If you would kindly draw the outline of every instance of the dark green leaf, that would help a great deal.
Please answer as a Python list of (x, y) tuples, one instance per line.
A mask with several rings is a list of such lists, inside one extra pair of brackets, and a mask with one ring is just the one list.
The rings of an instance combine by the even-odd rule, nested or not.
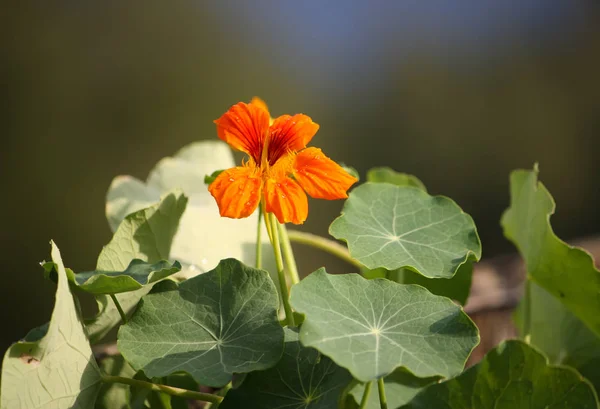
[(411, 187), (402, 187), (384, 183), (366, 183), (353, 190), (346, 201), (341, 215), (330, 225), (330, 233), (337, 238), (347, 242), (351, 256), (369, 268), (382, 267), (389, 270), (405, 267), (430, 278), (451, 278), (461, 265), (472, 260), (478, 260), (481, 255), (481, 246), (473, 220), (450, 199), (440, 196), (430, 196), (421, 190)]
[(219, 170), (215, 171), (211, 174), (204, 177), (204, 183), (207, 185), (209, 185), (225, 170), (221, 169), (223, 170)]
[(68, 284), (67, 276), (57, 247), (52, 242), (52, 258), (58, 267), (58, 280), (55, 306), (45, 336), (39, 331), (29, 339), (39, 338), (38, 342), (20, 342), (12, 345), (5, 354), (2, 367), (2, 377), (0, 407), (8, 409), (55, 409), (90, 408), (94, 406), (94, 402), (101, 385), (101, 375), (93, 355)]
[(597, 409), (598, 404), (596, 395), (591, 385), (574, 370), (568, 367), (549, 366), (545, 357), (534, 349), (519, 341), (507, 341), (488, 353), (484, 360), (454, 379), (427, 387), (401, 409), (430, 409), (434, 408), (457, 409)]
[(342, 392), (352, 379), (351, 375), (344, 369), (339, 367), (327, 357), (320, 355), (315, 349), (303, 347), (298, 340), (298, 335), (295, 329), (285, 328), (285, 348), (283, 356), (276, 366), (265, 371), (249, 373), (240, 388), (230, 390), (218, 408), (223, 409), (278, 409), (282, 408), (297, 409), (331, 409), (337, 407), (339, 398)]
[(281, 356), (283, 345), (283, 331), (277, 319), (278, 295), (268, 273), (245, 266), (236, 259), (222, 260), (215, 270), (192, 278), (177, 286), (173, 283), (159, 284), (156, 291), (144, 297), (132, 319), (120, 329), (118, 336), (118, 348), (135, 369), (142, 370), (149, 377), (165, 376), (180, 371), (188, 372), (201, 384), (215, 387), (222, 386), (230, 381), (233, 373), (244, 373), (268, 368), (274, 365)]
[(477, 328), (460, 307), (447, 298), (433, 295), (420, 286), (399, 284), (383, 279), (367, 280), (356, 274), (328, 275), (323, 268), (310, 275), (292, 288), (291, 304), (299, 312), (305, 314), (305, 321), (301, 328), (300, 337), (303, 344), (317, 349), (351, 372), (356, 379), (365, 382), (388, 375), (399, 367), (405, 367), (419, 377), (441, 376), (450, 377), (460, 373), (470, 353), (479, 341)]
[[(97, 409), (129, 409), (129, 386), (117, 383), (107, 383), (102, 386), (95, 407)], [(102, 359), (100, 366), (103, 372), (109, 375), (131, 378), (135, 375), (135, 371), (127, 363), (121, 355), (114, 355)]]

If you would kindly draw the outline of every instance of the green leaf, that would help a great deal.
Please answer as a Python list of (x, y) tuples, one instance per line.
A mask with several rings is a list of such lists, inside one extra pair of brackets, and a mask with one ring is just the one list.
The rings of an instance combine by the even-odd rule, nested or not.
[[(600, 339), (576, 317), (556, 298), (534, 283), (530, 283), (531, 322), (529, 332), (531, 344), (548, 356), (550, 363), (567, 365), (576, 369), (593, 384), (597, 391), (600, 391)], [(519, 331), (523, 333), (523, 309), (521, 304), (517, 310), (516, 321)]]
[[(225, 142), (209, 140), (196, 142), (184, 147), (173, 156), (164, 158), (155, 165), (145, 182), (129, 176), (120, 176), (114, 179), (107, 194), (106, 215), (113, 232), (128, 214), (148, 206), (157, 201), (161, 195), (175, 188), (181, 189), (190, 199), (182, 218), (179, 229), (174, 237), (170, 255), (172, 259), (180, 261), (184, 269), (177, 275), (189, 277), (214, 269), (220, 260), (227, 258), (236, 258), (249, 265), (255, 265), (255, 251), (257, 220), (258, 212), (245, 219), (232, 219), (221, 217), (216, 202), (209, 192), (204, 180), (205, 176), (221, 169), (233, 168), (236, 164), (231, 150)], [(263, 266), (268, 271), (275, 271), (274, 260), (266, 229), (262, 233), (263, 251)]]
[(409, 174), (397, 172), (390, 168), (386, 167), (378, 167), (370, 169), (367, 173), (367, 182), (380, 183), (388, 183), (399, 186), (408, 186), (417, 188), (425, 192), (427, 192), (425, 185), (416, 177)]
[(532, 280), (558, 299), (593, 331), (600, 336), (600, 273), (595, 267), (592, 257), (582, 249), (570, 246), (561, 240), (554, 234), (549, 220), (555, 209), (553, 198), (542, 183), (538, 182), (538, 167), (532, 171), (517, 170), (511, 174), (511, 203), (509, 208), (504, 214), (501, 222), (506, 237), (514, 243), (525, 260), (527, 271)]
[(428, 289), (433, 294), (450, 298), (458, 302), (462, 305), (465, 305), (469, 295), (471, 286), (473, 269), (473, 262), (468, 262), (461, 265), (453, 277), (448, 279), (442, 278), (427, 278), (408, 269), (402, 269), (402, 279), (401, 283), (408, 284), (415, 284), (420, 285)]
[(224, 171), (222, 168), (221, 170), (217, 170), (210, 174), (211, 175), (206, 175), (204, 178), (204, 183), (207, 185), (209, 185), (216, 180), (216, 178)]
[(218, 408), (223, 409), (277, 409), (281, 408), (300, 409), (329, 409), (338, 407), (338, 401), (341, 393), (353, 378), (345, 369), (341, 368), (328, 358), (319, 354), (315, 349), (303, 347), (299, 341), (296, 329), (285, 328), (285, 348), (283, 356), (276, 366), (265, 371), (249, 373), (240, 388), (230, 390)]
[(345, 164), (345, 163), (342, 162), (338, 162), (339, 165), (349, 174), (357, 179), (357, 181), (360, 180), (360, 175), (358, 171), (353, 167)]
[(274, 284), (266, 272), (247, 267), (237, 260), (228, 259), (223, 261), (212, 271), (189, 279), (177, 286), (166, 281), (157, 285), (158, 290), (144, 297), (131, 320), (118, 331), (118, 348), (133, 367), (144, 372), (149, 377), (164, 376), (180, 371), (188, 372), (200, 384), (218, 387), (230, 382), (233, 373), (244, 373), (269, 368), (279, 360), (283, 346), (283, 331), (277, 319), (278, 297)]
[(519, 341), (507, 341), (488, 353), (481, 362), (454, 379), (428, 387), (401, 409), (429, 409), (434, 408), (457, 409), (534, 409), (541, 408), (564, 409), (596, 409), (598, 404), (596, 395), (591, 385), (574, 370), (568, 367), (550, 366), (543, 355), (531, 347)]
[[(180, 220), (187, 203), (187, 197), (180, 191), (175, 191), (162, 197), (160, 202), (149, 207), (138, 211), (128, 216), (120, 225), (110, 242), (103, 249), (99, 257), (96, 269), (104, 271), (125, 271), (133, 259), (139, 259), (149, 263), (156, 263), (165, 259), (169, 259), (170, 248)], [(101, 339), (115, 326), (121, 321), (118, 311), (109, 296), (102, 295), (97, 297), (99, 311), (97, 316), (87, 322), (87, 330), (92, 342), (96, 342)], [(129, 292), (118, 296), (118, 300), (125, 312), (130, 313), (135, 307), (143, 295), (147, 294), (152, 286), (145, 286), (138, 290)]]
[(351, 372), (355, 378), (363, 382), (374, 380), (392, 373), (397, 367), (404, 367), (419, 377), (441, 376), (450, 377), (460, 373), (470, 353), (479, 341), (477, 328), (460, 307), (447, 298), (433, 295), (420, 286), (399, 284), (383, 279), (367, 280), (356, 274), (330, 275), (320, 268), (292, 288), (291, 303), (296, 310), (306, 316), (300, 332), (300, 339), (305, 346), (314, 347)]
[[(69, 281), (82, 290), (96, 295), (105, 294), (114, 294), (138, 290), (145, 285), (154, 283), (180, 271), (181, 266), (178, 262), (170, 263), (166, 260), (162, 260), (157, 263), (151, 264), (139, 259), (133, 259), (125, 271), (101, 271), (97, 270), (75, 274), (72, 270), (66, 269)], [(56, 265), (53, 263), (45, 263), (44, 267), (52, 277), (56, 274)]]
[[(394, 409), (411, 401), (414, 396), (427, 386), (439, 380), (439, 377), (422, 378), (418, 378), (403, 369), (399, 369), (384, 378), (385, 390), (387, 402), (390, 409)], [(377, 391), (377, 385), (373, 384), (365, 409), (380, 409), (380, 404), (379, 397)], [(360, 404), (364, 392), (365, 384), (361, 383), (356, 383), (349, 391), (356, 403)]]
[(385, 183), (366, 183), (353, 190), (346, 201), (341, 215), (330, 226), (330, 233), (336, 238), (347, 242), (351, 256), (370, 269), (382, 267), (391, 270), (405, 267), (430, 278), (451, 278), (461, 265), (472, 260), (478, 260), (481, 255), (481, 244), (472, 218), (461, 210), (451, 199), (440, 196), (431, 196), (419, 189), (410, 187), (401, 187)]
[[(93, 406), (101, 384), (101, 375), (95, 361), (74, 301), (69, 289), (68, 281), (58, 248), (52, 242), (52, 259), (58, 266), (58, 281), (55, 306), (45, 335), (36, 342), (19, 342), (11, 346), (5, 354), (2, 367), (2, 377), (0, 407), (8, 409), (53, 409), (88, 408)], [(38, 332), (36, 336), (42, 335)]]
[[(117, 383), (107, 383), (102, 386), (96, 402), (95, 409), (129, 409), (129, 386)], [(102, 359), (100, 366), (103, 372), (109, 375), (130, 378), (134, 378), (135, 372), (121, 355), (114, 355)]]

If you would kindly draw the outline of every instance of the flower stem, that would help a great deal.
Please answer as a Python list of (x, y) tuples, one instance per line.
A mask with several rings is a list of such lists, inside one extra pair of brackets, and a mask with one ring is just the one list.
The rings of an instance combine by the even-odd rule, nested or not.
[(531, 303), (531, 282), (529, 277), (527, 275), (524, 285), (525, 285), (523, 299), (523, 310), (524, 314), (523, 325), (522, 337), (525, 343), (530, 344), (531, 333), (530, 335), (531, 329), (532, 308)]
[(292, 285), (299, 283), (300, 280), (297, 266), (290, 240), (288, 234), (287, 230), (285, 225), (277, 222), (279, 228), (279, 232), (281, 240), (283, 255), (290, 277)]
[(214, 403), (220, 403), (223, 399), (223, 397), (212, 394), (204, 393), (165, 385), (152, 383), (135, 379), (117, 376), (102, 375), (102, 381), (106, 383), (118, 383), (125, 384), (155, 391), (178, 397), (197, 400)]
[(122, 323), (125, 324), (127, 323), (127, 318), (125, 313), (117, 299), (115, 294), (110, 294), (110, 296), (114, 303), (122, 319)]
[(257, 226), (256, 248), (256, 252), (255, 256), (256, 258), (255, 265), (256, 269), (261, 269), (262, 265), (262, 238), (261, 240), (262, 232), (262, 203), (259, 208)]
[(382, 377), (378, 379), (378, 388), (379, 392), (380, 408), (383, 409), (388, 409), (387, 401), (385, 393), (385, 390), (383, 377)]
[(360, 405), (359, 409), (365, 409), (367, 406), (368, 399), (371, 391), (373, 381), (366, 383), (365, 387)]
[(289, 240), (325, 251), (335, 256), (360, 269), (364, 266), (359, 262), (351, 257), (346, 247), (335, 241), (316, 235), (309, 233), (291, 230), (288, 233)]
[(278, 229), (276, 225), (277, 221), (274, 214), (270, 213), (271, 214), (265, 214), (265, 221), (270, 227), (269, 229), (271, 241), (274, 252), (278, 275), (278, 279), (288, 327), (294, 327), (295, 325), (292, 309), (289, 303), (289, 292), (286, 281), (286, 277), (284, 267), (282, 256)]

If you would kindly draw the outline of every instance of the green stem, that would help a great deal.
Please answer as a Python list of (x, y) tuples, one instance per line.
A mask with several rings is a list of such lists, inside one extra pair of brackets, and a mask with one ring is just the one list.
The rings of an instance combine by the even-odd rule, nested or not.
[(297, 266), (290, 240), (288, 234), (286, 226), (277, 222), (279, 229), (280, 239), (281, 237), (283, 255), (286, 264), (290, 275), (292, 285), (299, 283), (300, 280)]
[(256, 250), (256, 258), (255, 265), (256, 269), (261, 269), (262, 265), (262, 242), (261, 238), (262, 234), (262, 203), (259, 207), (257, 227)]
[(385, 393), (385, 391), (384, 382), (383, 377), (378, 379), (378, 388), (379, 392), (380, 408), (383, 409), (388, 409), (387, 401)]
[(373, 381), (366, 383), (365, 387), (360, 405), (359, 409), (365, 409), (367, 406), (368, 399), (371, 391)]
[(286, 316), (286, 319), (288, 327), (294, 327), (295, 325), (292, 309), (289, 303), (289, 291), (287, 286), (285, 273), (281, 250), (278, 230), (276, 225), (277, 221), (274, 214), (265, 214), (265, 221), (270, 225), (269, 232), (270, 230), (271, 242), (274, 252), (275, 258), (282, 299)]
[(125, 384), (155, 391), (178, 397), (197, 400), (214, 403), (220, 403), (223, 399), (223, 397), (212, 394), (205, 393), (164, 385), (160, 384), (156, 384), (135, 379), (117, 376), (103, 375), (101, 380), (106, 383), (118, 383)]
[(122, 319), (122, 323), (125, 324), (127, 323), (127, 318), (125, 313), (117, 299), (115, 294), (110, 294), (110, 296), (114, 303)]
[(525, 285), (523, 299), (523, 309), (524, 315), (522, 337), (525, 343), (529, 344), (531, 336), (531, 320), (532, 316), (531, 305), (531, 284), (530, 279), (527, 275), (525, 282)]
[(309, 233), (291, 230), (287, 232), (290, 240), (302, 244), (314, 247), (329, 253), (360, 269), (364, 267), (361, 263), (351, 257), (347, 248), (339, 243), (335, 241), (316, 235)]

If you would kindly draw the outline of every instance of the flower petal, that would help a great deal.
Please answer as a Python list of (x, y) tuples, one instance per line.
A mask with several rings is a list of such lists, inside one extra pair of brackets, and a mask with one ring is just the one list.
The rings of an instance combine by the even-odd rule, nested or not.
[(261, 98), (254, 96), (256, 97), (253, 97), (250, 103), (251, 104), (263, 109), (264, 110), (268, 113), (269, 113), (269, 110), (267, 104)]
[(274, 120), (270, 128), (270, 134), (268, 142), (268, 160), (271, 165), (275, 163), (279, 158), (290, 151), (298, 151), (306, 147), (307, 145), (319, 129), (319, 125), (313, 122), (311, 118), (302, 114), (297, 114), (293, 116), (287, 115), (283, 115)]
[(262, 148), (269, 126), (269, 113), (256, 104), (248, 104), (241, 102), (232, 107), (218, 119), (214, 121), (217, 126), (217, 131), (219, 138), (226, 142), (233, 148), (244, 152), (248, 154), (258, 163), (260, 162)]
[(332, 200), (347, 198), (347, 191), (358, 179), (351, 175), (335, 162), (323, 154), (321, 149), (310, 147), (300, 152), (296, 155), (293, 167), (293, 175), (296, 180), (312, 198)]
[(245, 218), (252, 214), (257, 207), (261, 197), (262, 179), (260, 174), (254, 166), (243, 166), (228, 169), (222, 172), (209, 187), (209, 191), (216, 201), (218, 205), (221, 216), (232, 218)]
[(265, 210), (269, 213), (274, 213), (280, 223), (288, 223), (301, 224), (306, 220), (308, 213), (308, 202), (307, 197), (302, 188), (293, 180), (288, 177), (280, 179), (269, 178), (266, 182), (265, 187)]

